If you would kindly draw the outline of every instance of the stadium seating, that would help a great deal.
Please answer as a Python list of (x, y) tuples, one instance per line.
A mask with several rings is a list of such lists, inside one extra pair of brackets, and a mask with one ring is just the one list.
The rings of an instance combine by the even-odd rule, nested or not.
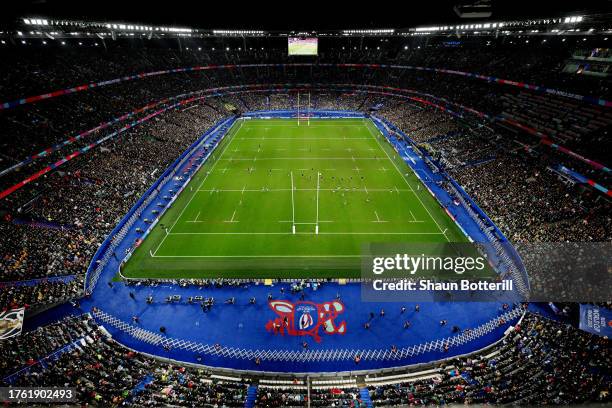
[[(273, 66), (182, 72), (131, 80), (0, 111), (0, 192), (55, 162), (60, 165), (0, 200), (0, 307), (3, 311), (24, 306), (31, 312), (85, 297), (84, 278), (92, 258), (106, 237), (163, 171), (205, 131), (223, 118), (246, 111), (289, 110), (297, 108), (297, 88), (308, 89), (312, 109), (357, 111), (375, 115), (395, 124), (447, 171), (469, 194), (513, 243), (559, 241), (609, 242), (612, 230), (611, 203), (602, 193), (583, 183), (570, 182), (556, 170), (563, 165), (608, 188), (611, 176), (591, 161), (607, 164), (612, 113), (609, 108), (559, 96), (441, 72), (334, 66), (346, 63), (382, 63), (456, 70), (515, 80), (609, 100), (612, 96), (608, 82), (597, 78), (576, 78), (559, 71), (572, 54), (564, 48), (498, 47), (453, 48), (436, 46), (401, 51), (392, 57), (376, 50), (322, 52), (313, 66), (292, 67), (284, 49), (190, 53), (166, 48), (128, 49), (74, 49), (41, 51), (11, 50), (10, 58), (0, 58), (0, 101), (5, 102), (60, 89), (142, 73), (212, 64), (280, 64)], [(85, 310), (80, 316), (64, 318), (0, 343), (0, 369), (4, 383), (18, 386), (76, 385), (79, 403), (106, 406), (244, 406), (250, 392), (256, 407), (331, 406), (339, 407), (517, 403), (531, 405), (609, 402), (611, 359), (609, 341), (529, 312), (515, 329), (485, 351), (387, 375), (383, 373), (352, 375), (347, 378), (276, 379), (252, 373), (230, 378), (203, 366), (195, 367), (131, 351), (110, 338)], [(540, 143), (540, 139), (503, 121), (516, 122), (577, 153), (571, 156)], [(242, 281), (197, 281), (201, 285), (241, 285)], [(214, 94), (176, 106), (172, 105), (201, 95), (216, 87)], [(92, 150), (87, 147), (111, 134), (110, 138)], [(392, 96), (385, 87), (404, 90)], [(472, 115), (465, 107), (484, 113)], [(144, 123), (126, 129), (140, 119)]]
[[(349, 407), (358, 406), (364, 399), (355, 383), (360, 383), (369, 390), (369, 395), (374, 406), (436, 405), (457, 404), (503, 404), (512, 402), (527, 405), (557, 405), (574, 404), (586, 401), (609, 401), (609, 371), (611, 357), (607, 339), (582, 332), (566, 324), (553, 321), (533, 313), (527, 313), (518, 326), (499, 343), (482, 352), (405, 372), (352, 377), (345, 380), (312, 376), (310, 386), (297, 379), (272, 380), (250, 374), (242, 378), (213, 374), (208, 370), (159, 361), (124, 348), (108, 338), (88, 315), (65, 319), (26, 334), (22, 340), (2, 344), (3, 374), (15, 374), (8, 377), (13, 385), (30, 386), (66, 383), (78, 384), (78, 399), (81, 403), (116, 404), (131, 406), (244, 406), (249, 384), (262, 381), (257, 390), (256, 407), (304, 407), (310, 394), (311, 406), (325, 407), (330, 406)], [(53, 359), (44, 357), (72, 342), (76, 342), (76, 346)], [(82, 361), (76, 367), (73, 361)]]

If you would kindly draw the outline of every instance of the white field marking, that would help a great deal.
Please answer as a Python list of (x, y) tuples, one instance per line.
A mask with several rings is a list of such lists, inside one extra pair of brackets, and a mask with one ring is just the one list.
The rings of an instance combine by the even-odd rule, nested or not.
[(414, 215), (410, 209), (409, 212), (413, 219), (413, 221), (417, 221), (416, 217)]
[[(314, 225), (317, 223), (311, 222), (295, 222), (296, 225)], [(335, 221), (325, 220), (319, 220), (319, 223), (332, 223)], [(293, 221), (291, 220), (280, 220), (279, 223), (293, 223)]]
[[(227, 192), (259, 192), (265, 191), (260, 189), (216, 189), (202, 189), (196, 191), (205, 192), (220, 192), (218, 193)], [(341, 191), (348, 192), (389, 192), (389, 188), (368, 189), (365, 185), (363, 189), (351, 188), (342, 188)], [(292, 189), (288, 188), (281, 188), (277, 189), (271, 189), (265, 190), (267, 192), (275, 192), (292, 191)], [(294, 188), (293, 191), (314, 191), (318, 190), (315, 188)], [(319, 191), (337, 191), (337, 188), (319, 188)], [(407, 189), (398, 189), (399, 192), (410, 192), (413, 190)]]
[[(412, 187), (412, 186), (409, 185), (408, 188), (409, 186), (410, 191), (414, 192), (415, 191)], [(417, 190), (421, 189), (419, 187), (420, 184), (417, 184)], [(409, 173), (406, 173), (405, 176), (408, 177), (409, 175)]]
[[(257, 125), (253, 123), (249, 124), (249, 128), (262, 128), (269, 129), (277, 127), (287, 127), (296, 128), (298, 125), (284, 124), (279, 124), (281, 123), (275, 124)], [(315, 125), (311, 124), (312, 127), (331, 127), (335, 128), (356, 127), (363, 128), (363, 125), (355, 124), (345, 124), (341, 125), (325, 123), (318, 123)]]
[(385, 223), (389, 221), (382, 220), (380, 219), (378, 214), (377, 211), (373, 211), (375, 212), (375, 215), (377, 219), (376, 221), (372, 221), (372, 222), (377, 223)]
[[(319, 235), (443, 235), (443, 232), (355, 232), (352, 231), (348, 232), (320, 232)], [(174, 233), (169, 233), (169, 235), (292, 235), (292, 232), (176, 232)], [(296, 232), (296, 234), (309, 235), (315, 235), (315, 232)]]
[(363, 255), (156, 255), (158, 256), (153, 255), (153, 257), (162, 258), (361, 258)]
[(291, 178), (291, 190), (292, 208), (292, 222), (294, 226), (295, 224), (295, 213), (294, 194), (294, 187), (293, 174), (291, 170), (290, 174)]
[[(222, 156), (229, 147), (233, 141), (233, 136), (221, 152), (209, 171), (206, 174), (206, 175), (196, 190), (187, 203), (181, 211), (176, 219), (156, 249), (153, 253), (153, 256), (155, 256), (157, 252), (163, 244), (165, 240), (177, 223), (193, 199), (214, 169), (219, 162), (220, 157)], [(239, 126), (235, 133), (231, 135), (234, 136), (239, 133), (243, 125), (244, 121), (241, 121)], [(224, 136), (225, 137), (231, 132), (231, 128)], [(212, 156), (217, 147), (211, 152), (211, 156)]]
[(219, 170), (223, 173), (221, 174), (225, 174), (228, 169), (227, 168), (223, 168)]
[[(370, 138), (368, 137), (340, 138), (336, 137), (300, 137), (299, 141), (300, 140), (358, 140), (370, 140)], [(242, 137), (237, 140), (296, 140), (296, 137), (270, 137), (266, 138), (258, 137)]]
[(237, 210), (235, 209), (232, 216), (230, 220), (223, 221), (226, 223), (238, 223), (239, 221), (234, 220), (235, 216)]
[[(321, 173), (319, 172), (317, 172), (317, 185), (316, 204), (316, 224), (318, 229), (319, 219), (319, 193), (320, 187), (319, 189), (319, 184)], [(317, 229), (317, 233), (318, 235), (318, 231)]]
[[(403, 174), (397, 166), (396, 164), (391, 158), (386, 150), (384, 149), (375, 133), (373, 133), (371, 129), (366, 122), (366, 126), (373, 137), (379, 146), (382, 151), (384, 152), (388, 159), (393, 165), (397, 171), (402, 177), (407, 185), (411, 188), (410, 184)], [(440, 232), (445, 238), (449, 243), (450, 241), (442, 231), (441, 227), (425, 205), (422, 201), (418, 194), (414, 193), (414, 194), (425, 209), (429, 216), (434, 222)], [(371, 121), (369, 122), (374, 125)], [(379, 133), (380, 135), (380, 130)]]
[[(295, 118), (273, 118), (275, 119), (263, 120), (258, 119), (247, 123), (251, 127), (278, 126), (296, 127)], [(346, 122), (348, 125), (340, 125), (337, 119), (327, 119), (313, 118), (312, 123), (313, 125), (332, 126), (340, 127), (349, 126), (358, 126), (356, 125), (362, 121), (360, 121), (361, 117), (349, 117), (351, 118), (342, 119), (342, 123)], [(304, 119), (306, 117), (301, 117)]]
[[(262, 157), (257, 160), (282, 160), (286, 161), (295, 160), (350, 160), (354, 161), (359, 160), (380, 160), (380, 157), (356, 157), (358, 158), (353, 157), (290, 157)], [(229, 162), (238, 161), (252, 161), (255, 159), (247, 158), (222, 158), (218, 160), (231, 161)]]
[(201, 223), (206, 221), (204, 220), (199, 220), (199, 217), (201, 213), (201, 211), (199, 211), (195, 219), (191, 221), (185, 221), (188, 223)]
[(398, 186), (394, 186), (395, 191), (399, 194), (400, 192), (398, 188), (396, 187)]

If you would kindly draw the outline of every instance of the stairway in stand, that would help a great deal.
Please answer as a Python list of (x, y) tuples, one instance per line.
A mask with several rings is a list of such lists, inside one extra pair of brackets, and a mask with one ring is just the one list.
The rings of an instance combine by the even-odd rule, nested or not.
[(246, 398), (244, 407), (247, 408), (253, 408), (255, 405), (257, 394), (257, 392), (258, 388), (256, 384), (250, 384), (247, 390), (247, 396)]
[(364, 385), (360, 385), (359, 392), (363, 406), (367, 408), (373, 408), (374, 406), (372, 400), (371, 400), (368, 388), (363, 384)]

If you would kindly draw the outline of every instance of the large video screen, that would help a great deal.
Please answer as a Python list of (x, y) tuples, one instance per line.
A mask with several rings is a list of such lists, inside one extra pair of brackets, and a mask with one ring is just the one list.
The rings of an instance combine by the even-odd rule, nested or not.
[(288, 37), (288, 55), (318, 55), (318, 38), (306, 38)]

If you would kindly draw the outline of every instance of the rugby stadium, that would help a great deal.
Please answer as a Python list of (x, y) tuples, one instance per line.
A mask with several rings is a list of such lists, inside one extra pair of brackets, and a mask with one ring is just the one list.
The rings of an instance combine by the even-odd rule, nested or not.
[(610, 161), (612, 120), (612, 13), (606, 2), (540, 4), (491, 0), (429, 2), (405, 14), (389, 3), (335, 13), (327, 4), (278, 5), (287, 14), (230, 6), (218, 11), (181, 1), (170, 4), (104, 2), (103, 6), (47, 0), (18, 3), (0, 17), (0, 370), (0, 400), (8, 406), (247, 407), (396, 407), (429, 405), (598, 406), (610, 405), (612, 312), (611, 279), (612, 222)]

